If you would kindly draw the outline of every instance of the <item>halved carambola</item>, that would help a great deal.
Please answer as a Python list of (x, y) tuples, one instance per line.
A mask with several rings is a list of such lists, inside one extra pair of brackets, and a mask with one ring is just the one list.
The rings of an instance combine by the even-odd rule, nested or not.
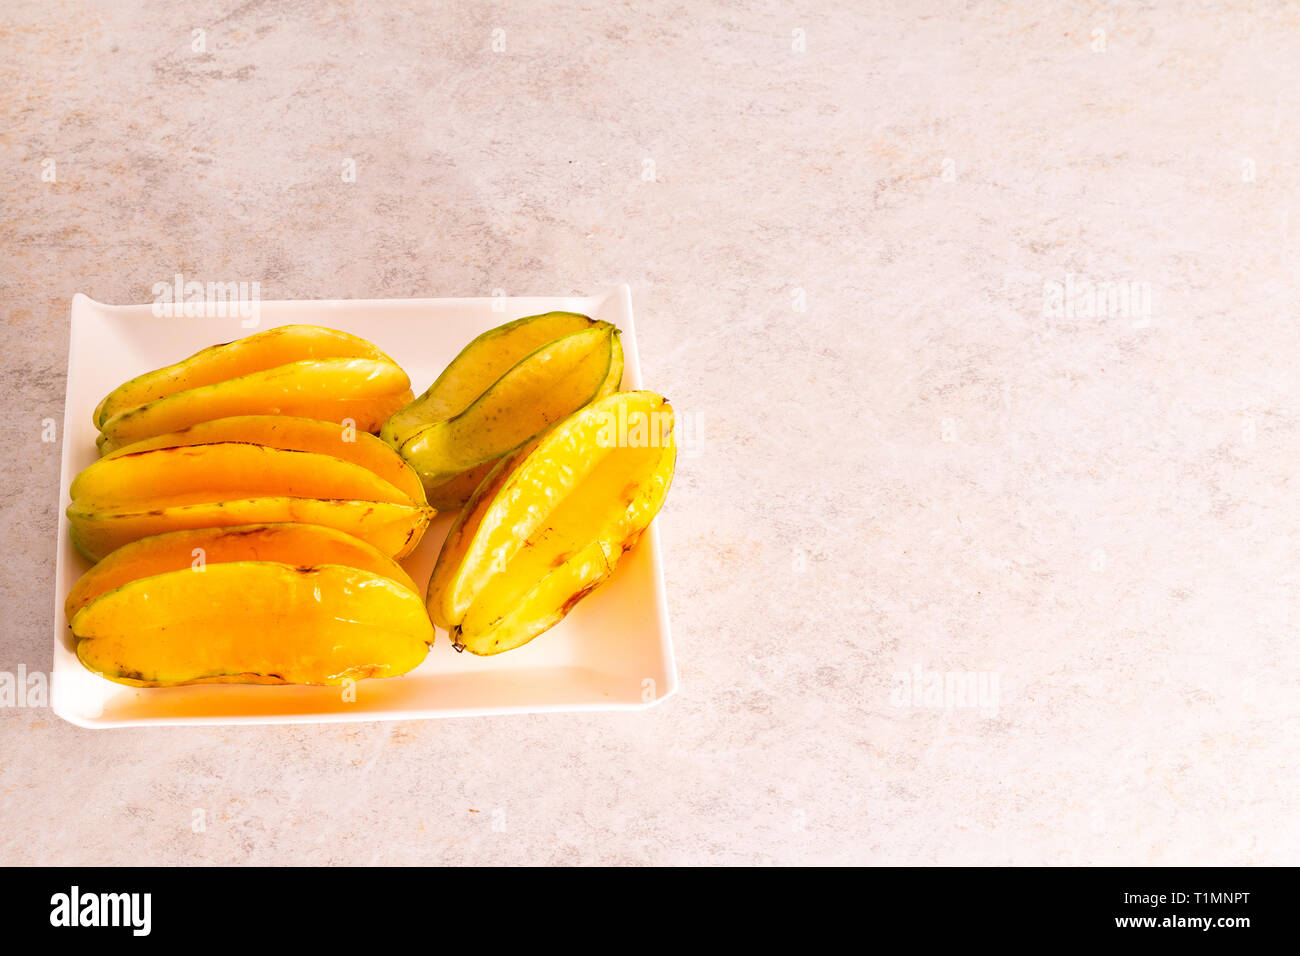
[(269, 523), (179, 530), (146, 537), (124, 545), (93, 566), (76, 582), (65, 602), (65, 615), (69, 621), (84, 607), (102, 595), (136, 579), (179, 570), (200, 568), (208, 564), (241, 561), (273, 561), (293, 565), (345, 565), (385, 576), (418, 593), (416, 585), (399, 563), (355, 536), (324, 526), (293, 523)]
[(422, 477), (430, 503), (442, 509), (462, 506), (500, 457), (590, 401), (618, 390), (622, 379), (623, 355), (618, 333), (613, 326), (576, 313), (554, 312), (519, 319), (482, 334), (462, 350), (428, 391), (409, 406), (393, 415), (381, 430), (381, 436), (400, 451)]
[(83, 664), (113, 681), (140, 686), (217, 682), (326, 684), (406, 673), (423, 661), (434, 633), (413, 582), (395, 562), (361, 540), (333, 529), (303, 524), (259, 524), (169, 532), (127, 544), (83, 576), (70, 594), (65, 607)]
[(393, 449), (374, 435), (327, 421), (280, 415), (249, 415), (222, 418), (200, 423), (185, 429), (148, 438), (119, 449), (106, 456), (111, 458), (151, 449), (229, 442), (245, 442), (283, 449), (327, 454), (362, 466), (402, 490), (417, 504), (426, 504), (423, 487), (417, 475)]
[(333, 455), (240, 442), (219, 442), (142, 450), (104, 458), (84, 470), (72, 483), (68, 513), (74, 545), (89, 559), (95, 562), (128, 542), (167, 531), (257, 523), (295, 521), (335, 528), (358, 536), (391, 557), (403, 557), (415, 547), (434, 511), (388, 480), (357, 463)]
[(247, 414), (285, 414), (338, 422), (349, 418), (360, 431), (374, 432), (393, 412), (411, 401), (409, 377), (393, 360), (367, 341), (340, 331), (312, 326), (286, 326), (206, 349), (175, 364), (134, 378), (107, 395), (94, 412), (95, 423), (102, 433), (97, 443), (108, 452), (131, 442), (212, 419)]
[(454, 645), (480, 655), (495, 654), (520, 646), (560, 621), (574, 605), (610, 576), (623, 553), (632, 547), (661, 507), (672, 479), (676, 456), (671, 405), (647, 390), (612, 394), (576, 412), (547, 433), (503, 459), (475, 492), (449, 533), (430, 580), (427, 602), (433, 622), (451, 633)]

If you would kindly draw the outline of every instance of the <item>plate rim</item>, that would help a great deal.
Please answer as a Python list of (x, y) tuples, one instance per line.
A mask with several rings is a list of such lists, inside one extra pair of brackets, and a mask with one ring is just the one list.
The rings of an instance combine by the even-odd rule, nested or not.
[[(152, 726), (253, 726), (307, 724), (388, 722), (404, 720), (426, 720), (556, 713), (635, 712), (657, 707), (680, 692), (680, 680), (672, 636), (658, 522), (652, 522), (638, 546), (648, 547), (658, 626), (658, 651), (667, 685), (649, 700), (506, 705), (496, 704), (440, 710), (420, 709), (350, 713), (343, 711), (285, 714), (151, 716), (135, 718), (108, 718), (87, 716), (71, 706), (65, 683), (57, 679), (67, 625), (63, 615), (65, 596), (60, 594), (59, 575), (70, 546), (66, 499), (71, 476), (73, 447), (68, 438), (74, 412), (68, 392), (88, 309), (126, 318), (151, 304), (116, 304), (101, 302), (82, 292), (75, 292), (70, 302), (68, 352), (65, 383), (55, 570), (53, 578), (54, 639), (50, 678), (50, 709), (56, 716), (81, 729), (102, 730)], [(387, 306), (397, 303), (478, 305), (503, 299), (507, 303), (524, 299), (585, 299), (599, 302), (618, 297), (627, 327), (620, 330), (629, 339), (635, 359), (633, 388), (641, 388), (639, 351), (629, 283), (623, 282), (588, 294), (450, 297), (283, 299), (259, 300), (259, 306), (345, 304), (350, 307)], [(76, 658), (80, 679), (99, 679)]]

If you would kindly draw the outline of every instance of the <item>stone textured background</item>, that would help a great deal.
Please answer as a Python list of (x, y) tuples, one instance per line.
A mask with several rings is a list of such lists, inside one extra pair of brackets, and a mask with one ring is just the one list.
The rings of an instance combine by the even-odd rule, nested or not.
[[(43, 418), (62, 419), (69, 299), (79, 290), (105, 302), (140, 303), (176, 272), (207, 280), (259, 280), (264, 299), (571, 293), (631, 282), (646, 377), (701, 425), (702, 453), (685, 461), (661, 520), (682, 694), (650, 712), (309, 727), (80, 731), (41, 709), (0, 710), (0, 861), (7, 863), (1296, 863), (1298, 854), (1297, 461), (1297, 85), (1296, 4), (879, 3), (724, 2), (415, 4), (127, 0), (94, 5), (6, 0), (0, 8), (2, 434), (2, 671), (48, 669), (59, 445), (40, 441)], [(1070, 276), (1150, 283), (1152, 320), (1046, 316), (1044, 286)], [(995, 674), (996, 713), (904, 700), (899, 672)]]

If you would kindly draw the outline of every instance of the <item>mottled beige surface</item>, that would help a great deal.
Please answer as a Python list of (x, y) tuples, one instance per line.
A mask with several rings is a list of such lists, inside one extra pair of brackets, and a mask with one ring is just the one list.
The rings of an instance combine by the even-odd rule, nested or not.
[[(113, 2), (97, 7), (5, 0), (0, 15), (3, 380), (3, 670), (48, 670), (59, 445), (40, 441), (43, 418), (62, 419), (68, 300), (79, 290), (105, 302), (141, 302), (176, 271), (207, 280), (260, 280), (263, 298), (387, 297), (581, 292), (631, 282), (645, 375), (700, 427), (700, 454), (684, 460), (662, 522), (682, 694), (647, 713), (563, 715), (349, 726), (83, 732), (38, 709), (0, 711), (0, 861), (7, 863), (709, 863), (1295, 863), (1300, 855), (1297, 792), (1300, 421), (1297, 417), (1297, 29), (1296, 5), (989, 3), (894, 2), (852, 15), (819, 3), (474, 4)], [(1152, 320), (1047, 317), (1043, 288), (1068, 276), (1150, 283)], [(906, 705), (897, 675), (912, 668), (996, 676), (997, 710)]]

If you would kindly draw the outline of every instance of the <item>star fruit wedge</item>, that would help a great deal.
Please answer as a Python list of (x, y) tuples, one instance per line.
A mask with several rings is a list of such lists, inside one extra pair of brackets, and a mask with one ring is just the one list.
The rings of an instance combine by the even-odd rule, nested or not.
[(435, 634), (415, 585), (398, 563), (352, 535), (313, 524), (275, 523), (179, 530), (144, 538), (119, 548), (81, 577), (67, 598), (65, 608), (80, 659), (88, 669), (116, 682), (137, 686), (163, 686), (188, 683), (339, 684), (349, 679), (397, 676), (422, 663)]
[(88, 560), (97, 561), (128, 542), (164, 532), (205, 527), (297, 521), (326, 526), (355, 535), (393, 557), (404, 557), (415, 547), (433, 515), (418, 477), (384, 441), (326, 421), (274, 415), (249, 415), (217, 419), (137, 442), (111, 453), (84, 469), (71, 484), (68, 512), (73, 543)]
[(379, 433), (414, 467), (424, 483), (429, 503), (442, 511), (461, 507), (501, 457), (589, 402), (618, 390), (625, 364), (617, 328), (574, 312), (552, 312), (522, 318), (485, 332), (467, 345), (421, 397), (389, 418)]
[(433, 622), (449, 632), (456, 648), (489, 656), (522, 646), (560, 621), (578, 602), (610, 577), (624, 552), (631, 548), (662, 506), (673, 475), (676, 456), (673, 410), (664, 398), (647, 390), (614, 393), (577, 411), (548, 432), (504, 458), (477, 489), (448, 534), (430, 581), (426, 602)]
[(94, 423), (101, 433), (96, 443), (104, 454), (130, 443), (212, 419), (251, 414), (280, 414), (340, 422), (348, 419), (362, 432), (376, 432), (387, 417), (412, 399), (409, 378), (400, 366), (370, 342), (342, 331), (309, 325), (292, 325), (270, 329), (202, 350), (174, 364), (131, 379), (104, 397), (94, 412)]

